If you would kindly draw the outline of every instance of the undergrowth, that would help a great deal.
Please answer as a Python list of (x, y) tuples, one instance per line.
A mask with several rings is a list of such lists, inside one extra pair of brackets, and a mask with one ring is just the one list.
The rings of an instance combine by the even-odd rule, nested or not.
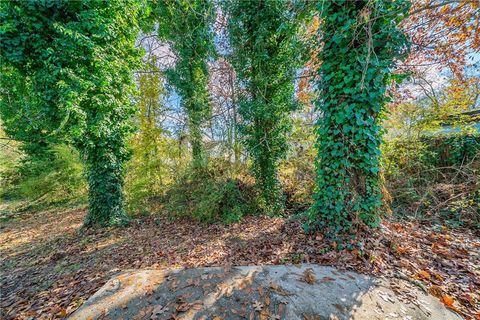
[(2, 178), (0, 182), (0, 198), (3, 204), (1, 211), (2, 218), (7, 218), (21, 212), (43, 210), (51, 207), (68, 206), (76, 206), (86, 202), (86, 185), (83, 178), (81, 163), (76, 152), (68, 146), (62, 145), (55, 145), (50, 151), (48, 156), (34, 159), (24, 154), (18, 149), (5, 153), (2, 157)]
[[(392, 211), (395, 218), (417, 220), (457, 228), (469, 228), (480, 231), (480, 187), (479, 183), (480, 163), (480, 137), (476, 135), (451, 135), (389, 140), (382, 145), (383, 161), (382, 165), (384, 197), (384, 211)], [(128, 214), (136, 216), (161, 212), (172, 218), (188, 217), (207, 223), (231, 223), (240, 221), (245, 215), (264, 214), (253, 177), (249, 174), (247, 165), (214, 159), (207, 168), (194, 170), (182, 162), (182, 153), (156, 162), (146, 162), (139, 158), (129, 166), (126, 190)], [(0, 157), (0, 219), (9, 219), (25, 213), (54, 208), (79, 206), (86, 204), (86, 186), (83, 178), (81, 162), (77, 153), (65, 145), (57, 145), (52, 148), (51, 157), (30, 159), (16, 146), (5, 147)], [(314, 185), (314, 170), (311, 146), (292, 148), (292, 152), (281, 166), (280, 179), (286, 200), (286, 214), (296, 214), (306, 211), (311, 204)], [(173, 145), (159, 150), (171, 150), (165, 154), (175, 154)]]
[(176, 183), (170, 188), (163, 199), (165, 209), (171, 217), (191, 217), (200, 221), (210, 223), (220, 221), (226, 223), (231, 223), (240, 221), (242, 217), (258, 212), (258, 206), (257, 201), (258, 197), (253, 185), (253, 180), (239, 174), (228, 174), (222, 169), (217, 166), (194, 170), (189, 170), (177, 179)]
[(480, 230), (480, 186), (479, 182), (480, 166), (480, 135), (463, 135), (447, 135), (405, 140), (395, 139), (385, 144), (383, 150), (384, 167), (387, 187), (393, 199), (391, 205), (393, 212), (399, 217), (403, 217), (456, 227), (465, 227)]

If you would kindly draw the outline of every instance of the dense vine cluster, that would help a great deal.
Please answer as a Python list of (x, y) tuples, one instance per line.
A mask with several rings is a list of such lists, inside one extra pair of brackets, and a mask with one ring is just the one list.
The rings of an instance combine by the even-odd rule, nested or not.
[(352, 232), (352, 227), (363, 223), (369, 226), (377, 226), (380, 220), (381, 192), (379, 177), (379, 163), (381, 136), (382, 130), (380, 125), (383, 108), (387, 100), (385, 93), (390, 71), (396, 61), (407, 49), (406, 37), (398, 26), (407, 13), (410, 5), (407, 0), (399, 1), (321, 1), (317, 7), (323, 21), (318, 35), (324, 46), (318, 56), (321, 65), (318, 71), (319, 100), (316, 105), (322, 115), (318, 122), (317, 137), (318, 158), (317, 167), (317, 187), (314, 207), (309, 211), (310, 227), (325, 229), (331, 235), (339, 235)]
[(205, 167), (207, 159), (202, 144), (202, 128), (209, 116), (211, 111), (208, 89), (208, 74), (207, 59), (214, 53), (213, 33), (211, 27), (215, 14), (213, 3), (209, 0), (162, 0), (154, 7), (153, 16), (157, 17), (159, 37), (169, 43), (176, 57), (175, 66), (166, 72), (167, 79), (174, 87), (182, 99), (182, 104), (187, 113), (193, 164), (194, 167)]
[[(135, 0), (89, 1), (43, 1), (27, 0), (1, 2), (2, 26), (0, 33), (0, 49), (2, 60), (2, 89), (1, 110), (9, 135), (24, 141), (67, 141), (80, 150), (85, 167), (89, 186), (89, 212), (85, 225), (106, 225), (122, 223), (126, 218), (123, 206), (123, 168), (129, 154), (125, 147), (125, 137), (133, 129), (129, 120), (134, 111), (130, 96), (134, 88), (133, 71), (140, 60), (140, 56), (134, 45), (139, 30), (137, 23), (140, 2)], [(13, 102), (8, 97), (22, 95), (21, 103)]]
[(295, 10), (291, 10), (293, 2), (272, 0), (260, 1), (251, 1), (233, 0), (226, 2), (225, 8), (229, 15), (228, 26), (230, 41), (233, 51), (230, 57), (238, 78), (238, 86), (241, 90), (239, 97), (239, 111), (243, 119), (242, 130), (245, 145), (253, 161), (253, 171), (261, 196), (262, 206), (270, 213), (281, 213), (283, 206), (283, 198), (277, 175), (278, 164), (285, 154), (287, 149), (287, 135), (291, 126), (290, 112), (295, 109), (294, 90), (294, 78), (296, 69), (301, 66), (299, 52), (300, 46), (296, 37), (299, 24)]

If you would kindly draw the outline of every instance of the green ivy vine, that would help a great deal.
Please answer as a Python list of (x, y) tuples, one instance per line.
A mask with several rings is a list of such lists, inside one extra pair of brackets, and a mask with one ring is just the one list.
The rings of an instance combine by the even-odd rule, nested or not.
[(294, 97), (295, 83), (294, 79), (296, 70), (301, 65), (300, 52), (301, 47), (297, 35), (300, 19), (298, 15), (299, 10), (294, 10), (295, 2), (272, 0), (252, 1), (233, 0), (224, 2), (224, 8), (228, 15), (228, 29), (232, 51), (230, 58), (238, 77), (239, 99), (239, 112), (242, 117), (241, 131), (244, 143), (253, 161), (253, 171), (260, 194), (261, 205), (269, 214), (277, 214), (283, 211), (284, 201), (277, 174), (278, 165), (287, 152), (287, 135), (291, 128), (291, 112), (297, 107)]
[[(138, 22), (141, 3), (136, 0), (82, 1), (28, 0), (1, 1), (0, 55), (2, 59), (2, 86), (0, 108), (8, 134), (23, 141), (61, 141), (70, 143), (79, 150), (83, 160), (89, 187), (89, 208), (85, 226), (121, 224), (127, 220), (123, 206), (123, 192), (124, 164), (130, 155), (124, 144), (126, 137), (132, 130), (131, 117), (134, 112), (131, 96), (134, 90), (133, 72), (138, 66), (141, 55), (134, 45), (139, 31)], [(11, 100), (20, 93), (25, 93), (21, 104)]]
[(192, 150), (193, 167), (204, 167), (207, 161), (202, 142), (202, 126), (208, 118), (211, 112), (211, 108), (208, 90), (208, 71), (207, 60), (214, 52), (212, 25), (215, 15), (213, 3), (209, 0), (159, 0), (154, 7), (154, 14), (157, 18), (159, 38), (168, 42), (176, 57), (174, 66), (165, 72), (169, 84), (173, 85), (182, 100), (182, 106), (186, 109)]
[(385, 95), (395, 61), (403, 56), (408, 50), (408, 42), (399, 25), (408, 13), (410, 4), (408, 0), (374, 0), (336, 1), (327, 0), (318, 2), (317, 8), (321, 21), (318, 37), (322, 48), (319, 52), (318, 59), (321, 63), (318, 72), (319, 99), (316, 105), (321, 114), (316, 131), (318, 155), (316, 167), (317, 173), (317, 189), (314, 198), (315, 202), (308, 214), (309, 219), (306, 229), (323, 229), (328, 236), (337, 239), (351, 235), (355, 228), (364, 225), (371, 227), (377, 227), (380, 221), (381, 193), (379, 159), (382, 130), (381, 123), (384, 107), (389, 98)]

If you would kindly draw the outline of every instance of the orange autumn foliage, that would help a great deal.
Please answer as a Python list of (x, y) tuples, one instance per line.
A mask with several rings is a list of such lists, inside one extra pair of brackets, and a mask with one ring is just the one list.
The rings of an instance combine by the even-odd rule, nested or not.
[(409, 58), (405, 63), (406, 67), (415, 69), (416, 66), (435, 64), (439, 67), (448, 67), (457, 78), (462, 79), (464, 75), (464, 67), (468, 63), (467, 58), (469, 53), (480, 51), (480, 1), (464, 0), (454, 1), (420, 0), (418, 1), (413, 1), (410, 16), (404, 23), (404, 28), (411, 38), (412, 42), (412, 48)]

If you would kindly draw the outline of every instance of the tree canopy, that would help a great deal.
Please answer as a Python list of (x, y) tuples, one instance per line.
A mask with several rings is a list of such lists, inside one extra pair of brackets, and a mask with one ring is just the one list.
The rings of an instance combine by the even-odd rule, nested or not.
[[(98, 224), (102, 225), (119, 223), (126, 218), (123, 207), (123, 166), (129, 154), (125, 147), (125, 138), (133, 129), (130, 122), (134, 109), (131, 94), (134, 90), (133, 71), (138, 65), (141, 55), (135, 47), (135, 41), (139, 30), (138, 25), (140, 2), (134, 0), (102, 1), (33, 1), (2, 1), (1, 10), (4, 23), (0, 32), (0, 48), (2, 59), (2, 80), (3, 94), (1, 111), (7, 133), (21, 140), (62, 140), (72, 144), (81, 152), (89, 182), (89, 215), (85, 224)], [(21, 94), (23, 98), (14, 102), (8, 97), (17, 97)]]

